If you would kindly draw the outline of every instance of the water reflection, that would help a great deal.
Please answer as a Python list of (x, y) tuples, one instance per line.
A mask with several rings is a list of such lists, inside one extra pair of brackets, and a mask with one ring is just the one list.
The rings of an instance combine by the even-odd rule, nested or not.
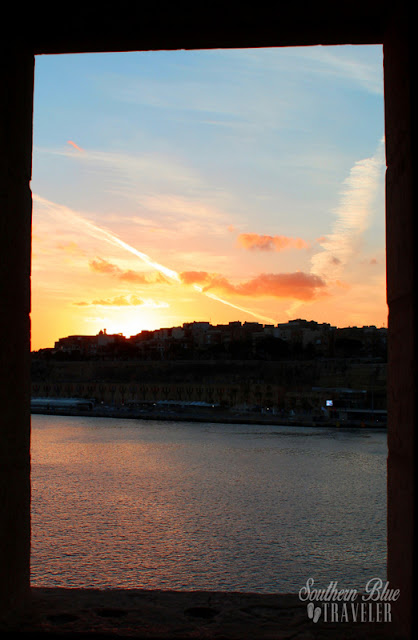
[(295, 592), (312, 576), (317, 584), (337, 580), (345, 587), (361, 588), (368, 578), (386, 575), (386, 433), (375, 431), (342, 431), (288, 427), (154, 422), (36, 415), (32, 417), (32, 528), (32, 584), (45, 586), (118, 587), (237, 590), (267, 592)]

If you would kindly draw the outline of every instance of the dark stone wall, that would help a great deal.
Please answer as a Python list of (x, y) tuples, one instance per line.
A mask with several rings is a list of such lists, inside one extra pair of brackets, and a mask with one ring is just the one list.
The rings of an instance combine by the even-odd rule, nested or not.
[(386, 184), (387, 256), (387, 297), (389, 309), (388, 370), (388, 563), (388, 580), (402, 590), (397, 612), (400, 625), (408, 632), (409, 622), (415, 626), (413, 612), (416, 590), (416, 554), (414, 542), (415, 518), (416, 445), (415, 441), (417, 389), (416, 296), (417, 253), (415, 249), (416, 239), (416, 161), (413, 156), (416, 125), (412, 118), (418, 113), (414, 85), (412, 54), (413, 38), (412, 30), (407, 22), (398, 17), (392, 22), (384, 43), (385, 115), (387, 168)]
[(30, 324), (29, 316), (30, 310), (31, 194), (29, 184), (31, 176), (33, 74), (34, 56), (23, 51), (8, 50), (0, 56), (1, 81), (0, 86), (0, 291), (0, 507), (0, 616), (24, 605), (29, 592), (30, 520)]
[(398, 624), (408, 638), (413, 634), (416, 566), (413, 538), (415, 523), (415, 422), (417, 390), (415, 325), (416, 259), (413, 252), (415, 237), (416, 163), (414, 157), (416, 100), (413, 88), (412, 42), (412, 19), (405, 1), (353, 0), (349, 2), (278, 3), (268, 10), (225, 5), (221, 12), (206, 11), (206, 4), (190, 10), (177, 4), (164, 10), (147, 8), (142, 4), (130, 12), (121, 9), (72, 11), (59, 18), (37, 5), (23, 11), (21, 5), (10, 8), (19, 16), (6, 22), (10, 28), (0, 46), (0, 218), (0, 509), (0, 616), (25, 605), (29, 590), (30, 514), (29, 453), (30, 438), (29, 421), (29, 344), (31, 195), (29, 185), (31, 169), (33, 69), (33, 53), (134, 50), (138, 49), (308, 45), (315, 44), (384, 43), (387, 156), (387, 245), (389, 324), (389, 347), (388, 570), (388, 579), (402, 591), (396, 607)]
[(297, 3), (278, 2), (258, 8), (252, 5), (225, 3), (220, 7), (189, 3), (166, 3), (161, 10), (151, 4), (141, 3), (132, 4), (128, 10), (114, 10), (102, 11), (99, 15), (95, 5), (84, 5), (82, 12), (68, 10), (55, 28), (51, 28), (50, 10), (37, 5), (32, 16), (37, 28), (28, 36), (35, 53), (55, 53), (171, 49), (233, 48), (330, 44), (382, 44), (386, 22), (386, 7), (395, 4), (387, 0), (341, 0), (337, 2), (333, 0), (303, 0)]

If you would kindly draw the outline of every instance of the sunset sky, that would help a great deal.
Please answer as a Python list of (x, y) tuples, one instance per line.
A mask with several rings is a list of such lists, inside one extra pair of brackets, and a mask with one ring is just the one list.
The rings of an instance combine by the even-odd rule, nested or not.
[(118, 53), (36, 57), (33, 178), (32, 349), (50, 347), (61, 337), (76, 334), (95, 335), (101, 329), (130, 336), (142, 330), (176, 326), (196, 320), (218, 324), (238, 320), (275, 324), (299, 317), (340, 326), (386, 325), (385, 276), (383, 75), (381, 46), (270, 49)]

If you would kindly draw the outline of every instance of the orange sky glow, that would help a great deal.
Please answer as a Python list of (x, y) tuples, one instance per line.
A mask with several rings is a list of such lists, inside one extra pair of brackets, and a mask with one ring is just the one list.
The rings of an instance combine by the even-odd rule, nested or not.
[[(129, 336), (144, 330), (178, 326), (195, 320), (221, 324), (237, 320), (274, 324), (301, 317), (340, 326), (367, 325), (386, 326), (384, 222), (384, 149), (381, 87), (374, 78), (368, 50), (357, 59), (358, 68), (353, 71), (336, 48), (323, 48), (325, 53), (287, 52), (287, 64), (258, 52), (216, 52), (191, 59), (188, 78), (177, 61), (179, 97), (168, 94), (166, 72), (173, 59), (161, 54), (163, 65), (140, 76), (142, 57), (117, 58), (87, 56), (82, 68), (79, 56), (65, 56), (62, 62), (43, 57), (36, 70), (34, 142), (32, 296), (32, 350), (51, 346), (61, 337), (78, 334), (93, 335), (104, 329)], [(285, 75), (289, 60), (306, 72), (307, 61), (322, 73), (317, 82), (347, 84), (347, 114), (352, 112), (354, 101), (365, 120), (373, 123), (355, 146), (343, 116), (340, 130), (324, 134), (326, 124), (304, 116), (302, 95), (310, 86), (302, 76), (301, 85), (288, 85), (288, 101), (294, 100), (302, 119), (297, 126), (292, 120), (296, 107), (287, 114), (286, 103), (273, 94), (266, 69), (270, 68), (287, 83), (294, 82)], [(225, 69), (215, 78), (220, 94), (216, 102), (210, 90), (214, 79), (196, 72), (213, 64), (218, 69), (224, 55), (231, 61), (231, 74), (245, 89), (251, 69), (255, 72), (251, 83), (265, 81), (266, 92), (250, 105), (251, 81), (247, 100), (233, 93)], [(50, 105), (56, 115), (52, 125), (48, 108), (51, 84), (61, 68), (77, 103)], [(83, 76), (80, 69), (86, 74), (86, 97), (76, 85)], [(351, 122), (354, 131), (361, 120)]]

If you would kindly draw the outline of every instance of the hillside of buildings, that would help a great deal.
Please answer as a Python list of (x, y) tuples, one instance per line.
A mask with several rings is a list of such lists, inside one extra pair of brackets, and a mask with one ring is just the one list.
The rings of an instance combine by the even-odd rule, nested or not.
[(256, 393), (260, 403), (274, 397), (277, 406), (296, 397), (309, 405), (311, 394), (322, 390), (329, 396), (332, 390), (362, 394), (362, 403), (381, 408), (386, 407), (386, 346), (387, 330), (374, 327), (356, 327), (338, 328), (304, 320), (295, 320), (276, 326), (237, 322), (214, 326), (205, 322), (186, 323), (181, 327), (142, 332), (128, 339), (119, 334), (110, 335), (103, 331), (94, 336), (68, 336), (57, 341), (53, 349), (45, 349), (32, 353), (32, 384), (35, 395), (71, 395), (100, 397), (115, 402), (115, 396), (122, 405), (127, 398), (160, 399), (187, 398), (192, 401), (204, 398), (210, 402), (215, 396), (230, 404), (238, 398), (256, 402)]
[(387, 329), (373, 326), (336, 328), (328, 324), (298, 319), (274, 326), (250, 322), (231, 322), (227, 325), (212, 325), (208, 322), (185, 323), (180, 327), (164, 328), (152, 331), (143, 331), (127, 339), (123, 334), (107, 334), (105, 330), (94, 336), (74, 335), (59, 339), (52, 349), (42, 349), (33, 354), (34, 361), (90, 361), (94, 360), (121, 361), (139, 360), (144, 361), (239, 361), (258, 360), (262, 361), (307, 360), (322, 358), (372, 358), (386, 363)]

